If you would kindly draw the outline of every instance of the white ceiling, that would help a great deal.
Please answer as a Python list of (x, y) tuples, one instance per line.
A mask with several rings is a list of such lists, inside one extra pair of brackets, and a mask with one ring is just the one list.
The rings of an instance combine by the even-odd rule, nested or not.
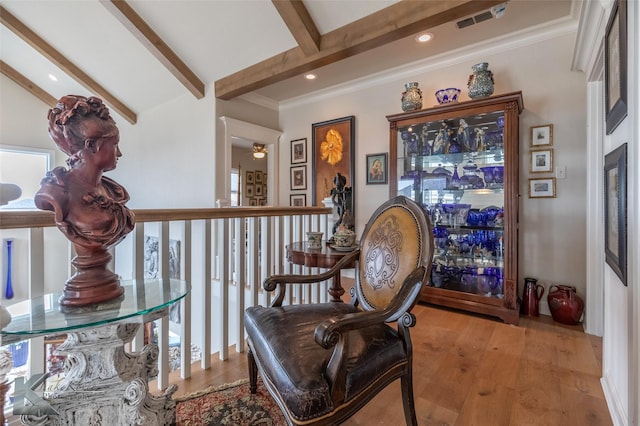
[[(2, 6), (125, 104), (138, 114), (177, 97), (191, 94), (98, 0), (0, 0)], [(128, 0), (129, 4), (207, 86), (206, 97), (213, 96), (213, 82), (296, 46), (296, 42), (270, 0)], [(477, 42), (498, 37), (560, 19), (578, 19), (576, 10), (581, 0), (510, 0), (504, 17), (479, 23), (459, 30), (453, 22), (429, 29), (436, 37), (429, 45), (417, 45), (412, 36), (316, 70), (319, 79), (308, 81), (300, 75), (261, 89), (255, 93), (277, 101), (282, 101), (456, 49)], [(5, 27), (0, 25), (0, 58), (56, 98), (69, 94), (93, 95)], [(395, 3), (391, 0), (303, 0), (321, 35)], [(49, 73), (55, 75), (59, 81), (53, 82), (48, 77)]]

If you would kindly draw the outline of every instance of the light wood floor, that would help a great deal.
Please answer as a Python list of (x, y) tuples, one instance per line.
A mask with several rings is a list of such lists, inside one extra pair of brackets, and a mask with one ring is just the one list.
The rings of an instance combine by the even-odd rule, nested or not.
[[(507, 325), (496, 319), (420, 304), (414, 310), (418, 320), (411, 332), (414, 349), (414, 390), (419, 425), (494, 426), (556, 425), (561, 426), (612, 425), (600, 383), (601, 371), (601, 339), (584, 333), (580, 326), (566, 326), (555, 322), (547, 315), (536, 318), (522, 317), (518, 326)], [(226, 362), (213, 357), (211, 370), (204, 371), (194, 364), (192, 379), (181, 381), (177, 375), (172, 375), (170, 381), (180, 386), (176, 396), (186, 394), (211, 386), (232, 382), (247, 377), (246, 354), (233, 352)], [(343, 424), (353, 426), (389, 425), (394, 426), (404, 423), (399, 382), (397, 381), (382, 392), (356, 415)]]

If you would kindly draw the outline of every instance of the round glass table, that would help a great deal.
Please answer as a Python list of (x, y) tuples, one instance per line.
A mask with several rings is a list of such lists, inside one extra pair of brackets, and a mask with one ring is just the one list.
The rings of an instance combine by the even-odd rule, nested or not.
[[(0, 341), (2, 345), (39, 336), (67, 334), (66, 340), (56, 350), (57, 354), (66, 355), (63, 378), (54, 389), (41, 399), (30, 387), (23, 390), (32, 404), (20, 406), (17, 393), (14, 414), (21, 414), (21, 421), (27, 425), (116, 424), (168, 425), (175, 423), (175, 402), (171, 397), (177, 388), (172, 385), (159, 396), (149, 393), (148, 381), (157, 375), (158, 348), (154, 345), (147, 345), (138, 353), (127, 353), (124, 346), (131, 342), (141, 324), (166, 316), (171, 305), (179, 301), (189, 293), (190, 286), (188, 282), (172, 279), (141, 280), (120, 281), (125, 290), (124, 296), (113, 301), (86, 307), (63, 308), (58, 301), (62, 293), (47, 294), (7, 306), (12, 321), (0, 330)], [(41, 382), (31, 379), (33, 389)]]

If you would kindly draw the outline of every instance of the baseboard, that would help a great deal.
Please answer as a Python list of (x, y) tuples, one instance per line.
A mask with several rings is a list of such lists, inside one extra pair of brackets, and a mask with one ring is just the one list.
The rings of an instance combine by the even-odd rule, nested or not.
[(601, 379), (602, 388), (612, 421), (614, 426), (629, 426), (628, 419), (628, 415), (625, 413), (619, 397), (614, 387), (608, 378), (609, 377), (605, 374)]

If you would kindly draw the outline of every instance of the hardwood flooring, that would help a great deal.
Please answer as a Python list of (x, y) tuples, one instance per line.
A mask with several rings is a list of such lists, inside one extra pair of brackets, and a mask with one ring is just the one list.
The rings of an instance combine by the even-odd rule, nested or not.
[[(543, 316), (537, 318), (521, 317), (519, 326), (506, 325), (497, 319), (420, 304), (413, 311), (417, 317), (417, 325), (411, 331), (414, 348), (414, 390), (418, 423), (427, 426), (499, 426), (554, 425), (599, 426), (612, 424), (600, 383), (601, 371), (601, 339), (584, 333), (581, 326), (567, 326), (554, 322), (551, 317)], [(226, 362), (213, 357), (211, 370), (205, 371), (194, 365), (192, 378), (182, 381), (174, 372), (169, 381), (179, 385), (177, 396), (205, 388), (247, 378), (246, 354), (233, 352)], [(383, 391), (357, 414), (343, 424), (350, 426), (395, 426), (404, 423), (399, 380)]]

